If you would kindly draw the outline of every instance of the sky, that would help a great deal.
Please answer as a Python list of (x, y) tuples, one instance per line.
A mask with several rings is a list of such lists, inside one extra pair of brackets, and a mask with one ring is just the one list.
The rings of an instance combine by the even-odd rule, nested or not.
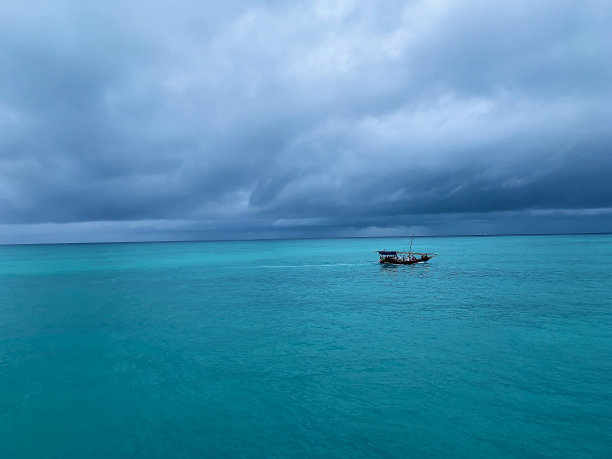
[(303, 237), (612, 232), (612, 5), (609, 0), (499, 1), (494, 0), (366, 1), (161, 1), (1, 0), (0, 5), (0, 243), (231, 239)]

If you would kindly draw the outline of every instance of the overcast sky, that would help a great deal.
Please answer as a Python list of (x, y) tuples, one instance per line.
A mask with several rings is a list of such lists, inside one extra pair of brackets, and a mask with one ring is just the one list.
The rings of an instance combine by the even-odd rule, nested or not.
[(608, 0), (422, 1), (167, 1), (1, 0), (0, 5), (0, 243), (41, 242), (443, 234), (595, 232), (612, 231), (612, 4)]

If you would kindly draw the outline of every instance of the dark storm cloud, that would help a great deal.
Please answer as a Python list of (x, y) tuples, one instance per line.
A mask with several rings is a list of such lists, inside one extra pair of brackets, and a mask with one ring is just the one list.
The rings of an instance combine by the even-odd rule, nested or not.
[[(120, 4), (66, 1), (25, 3), (9, 0), (0, 4), (0, 213), (3, 238), (15, 228), (74, 233), (108, 229), (110, 237), (186, 237), (365, 234), (373, 229), (446, 228), (457, 222), (480, 229), (483, 221), (499, 222), (499, 233), (508, 227), (504, 211), (523, 221), (533, 220), (536, 233), (556, 224), (545, 211), (584, 222), (584, 231), (610, 230), (612, 119), (611, 8), (606, 1), (572, 2), (379, 1), (229, 2), (223, 6), (210, 2), (127, 1)], [(583, 209), (603, 209), (596, 217), (585, 218)]]

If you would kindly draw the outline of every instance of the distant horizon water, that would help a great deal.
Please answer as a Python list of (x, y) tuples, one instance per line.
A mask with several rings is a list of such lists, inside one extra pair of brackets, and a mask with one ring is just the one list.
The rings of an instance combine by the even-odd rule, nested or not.
[(611, 235), (612, 231), (600, 231), (598, 232), (584, 232), (538, 233), (507, 233), (441, 234), (425, 235), (421, 234), (407, 235), (377, 236), (348, 236), (294, 237), (249, 238), (241, 239), (184, 239), (132, 240), (92, 241), (56, 242), (33, 242), (11, 243), (0, 243), (1, 246), (55, 245), (88, 244), (116, 244), (181, 243), (232, 242), (282, 241), (351, 239), (402, 239), (414, 237), (417, 238), (445, 238), (478, 237), (503, 237), (546, 236), (569, 236), (592, 235)]
[(612, 234), (570, 235), (426, 237), (415, 239), (413, 250), (441, 254), (427, 263), (408, 266), (380, 265), (373, 249), (399, 247), (399, 238), (343, 238), (163, 243), (159, 242), (0, 245), (0, 458), (101, 457), (455, 457), (472, 458), (541, 456), (610, 458), (612, 446)]

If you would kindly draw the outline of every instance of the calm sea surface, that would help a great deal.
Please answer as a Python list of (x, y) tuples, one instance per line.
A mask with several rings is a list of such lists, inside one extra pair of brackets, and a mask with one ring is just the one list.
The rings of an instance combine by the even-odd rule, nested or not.
[(612, 235), (415, 239), (415, 250), (440, 252), (430, 263), (411, 266), (380, 266), (373, 249), (403, 249), (404, 239), (350, 239), (248, 242), (30, 246), (0, 246), (0, 458), (89, 457), (403, 457), (410, 456), (485, 457), (549, 456), (612, 458)]

